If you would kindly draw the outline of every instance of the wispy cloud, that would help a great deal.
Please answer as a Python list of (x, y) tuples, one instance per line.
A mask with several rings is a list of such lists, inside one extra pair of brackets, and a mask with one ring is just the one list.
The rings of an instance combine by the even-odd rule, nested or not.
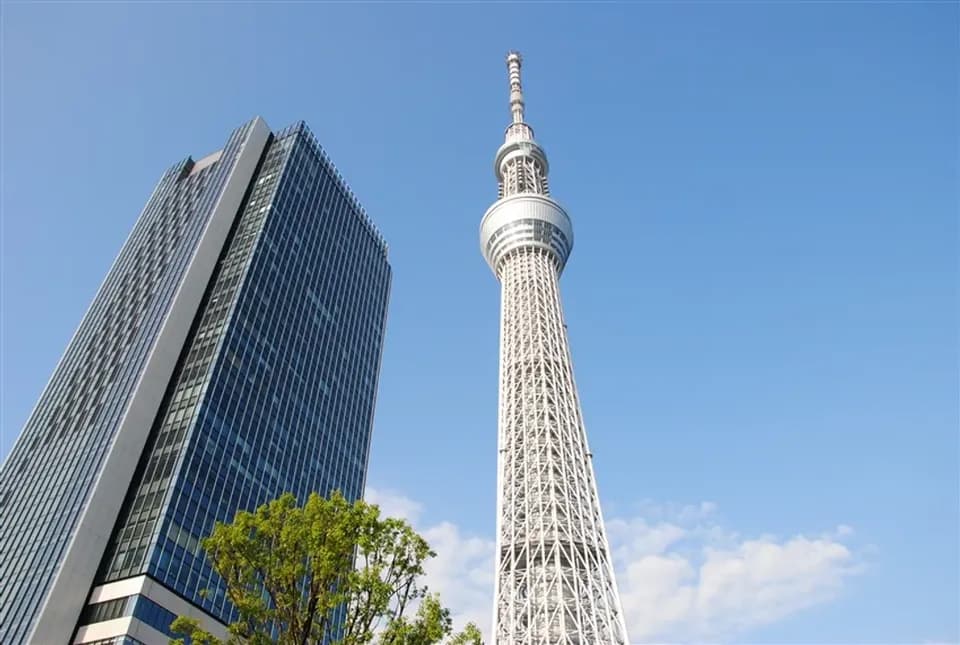
[[(857, 554), (845, 543), (854, 531), (845, 524), (816, 535), (742, 537), (719, 522), (716, 505), (710, 502), (683, 506), (643, 502), (634, 517), (608, 519), (607, 526), (630, 636), (635, 643), (730, 640), (750, 629), (772, 623), (809, 607), (833, 599), (841, 590), (847, 578), (862, 570)], [(488, 641), (491, 629), (494, 541), (487, 536), (468, 535), (450, 521), (423, 527), (421, 504), (395, 492), (368, 488), (366, 500), (379, 504), (386, 515), (405, 517), (424, 535), (438, 555), (427, 566), (427, 583), (452, 610), (458, 627), (471, 620), (480, 626)]]
[(422, 510), (421, 504), (399, 493), (390, 490), (376, 489), (368, 487), (365, 492), (365, 501), (379, 506), (382, 516), (400, 518), (406, 520), (414, 526), (418, 523)]

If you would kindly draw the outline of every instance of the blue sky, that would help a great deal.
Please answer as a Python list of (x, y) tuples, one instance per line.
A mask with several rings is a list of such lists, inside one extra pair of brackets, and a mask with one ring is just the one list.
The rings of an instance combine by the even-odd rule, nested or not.
[(929, 642), (958, 640), (958, 345), (957, 341), (958, 9), (955, 3), (839, 3), (451, 4), (3, 4), (2, 24), (2, 448), (5, 455), (162, 170), (188, 153), (197, 158), (219, 147), (231, 129), (258, 113), (275, 129), (305, 118), (385, 234), (395, 274), (369, 481), (377, 500), (414, 520), (442, 551), (431, 577), (461, 617), (489, 618), (489, 566), (494, 523), (498, 286), (476, 248), (479, 219), (497, 194), (491, 162), (509, 118), (503, 54), (514, 47), (524, 53), (527, 114), (551, 160), (551, 188), (573, 217), (577, 242), (562, 285), (578, 381), (633, 639), (701, 639), (761, 643)]

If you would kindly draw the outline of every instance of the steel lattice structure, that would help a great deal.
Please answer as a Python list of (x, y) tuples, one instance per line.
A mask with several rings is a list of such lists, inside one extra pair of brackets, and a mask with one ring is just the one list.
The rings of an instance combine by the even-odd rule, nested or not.
[(524, 120), (519, 53), (507, 55), (512, 121), (494, 164), (500, 188), (499, 198), (483, 217), (480, 237), (482, 253), (502, 284), (498, 453), (498, 507), (494, 617), (494, 640), (498, 645), (627, 644), (623, 612), (616, 586), (573, 371), (559, 289), (559, 277), (573, 246), (572, 222), (562, 207), (549, 196), (547, 158)]

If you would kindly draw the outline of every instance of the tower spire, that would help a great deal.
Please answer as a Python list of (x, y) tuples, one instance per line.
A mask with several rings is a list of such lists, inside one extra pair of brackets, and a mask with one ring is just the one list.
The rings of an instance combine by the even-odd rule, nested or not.
[(512, 51), (508, 53), (506, 60), (508, 68), (510, 91), (510, 106), (514, 124), (524, 122), (524, 102), (521, 81), (521, 68), (522, 60), (518, 51)]
[(535, 140), (532, 127), (524, 121), (524, 101), (521, 80), (521, 56), (517, 51), (511, 51), (506, 58), (510, 90), (510, 105), (512, 120), (505, 133), (505, 142), (499, 149), (495, 163), (495, 170), (499, 185), (499, 194), (501, 198), (522, 193), (550, 194), (547, 177), (549, 169), (545, 153)]

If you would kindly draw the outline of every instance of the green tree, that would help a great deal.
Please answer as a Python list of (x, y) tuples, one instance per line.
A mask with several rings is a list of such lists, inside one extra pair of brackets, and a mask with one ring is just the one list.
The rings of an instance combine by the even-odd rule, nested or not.
[[(170, 627), (185, 638), (171, 640), (171, 645), (183, 645), (187, 637), (193, 645), (267, 644), (296, 645), (322, 643), (325, 635), (333, 645), (365, 645), (376, 641), (382, 645), (433, 645), (452, 634), (452, 619), (436, 595), (428, 595), (426, 586), (419, 583), (425, 561), (435, 555), (425, 540), (401, 519), (381, 518), (379, 508), (360, 500), (351, 504), (337, 491), (326, 499), (314, 492), (301, 508), (289, 492), (251, 512), (239, 511), (231, 524), (217, 523), (211, 535), (200, 542), (213, 568), (225, 581), (227, 597), (237, 609), (240, 618), (229, 626), (226, 642), (202, 630), (195, 619), (179, 616)], [(472, 623), (448, 642), (452, 645), (482, 645), (479, 632)], [(419, 601), (418, 611), (412, 618), (405, 615)], [(343, 618), (336, 631), (338, 611)]]
[(449, 640), (448, 645), (483, 645), (482, 636), (481, 632), (474, 623), (468, 623), (463, 631), (462, 631)]

